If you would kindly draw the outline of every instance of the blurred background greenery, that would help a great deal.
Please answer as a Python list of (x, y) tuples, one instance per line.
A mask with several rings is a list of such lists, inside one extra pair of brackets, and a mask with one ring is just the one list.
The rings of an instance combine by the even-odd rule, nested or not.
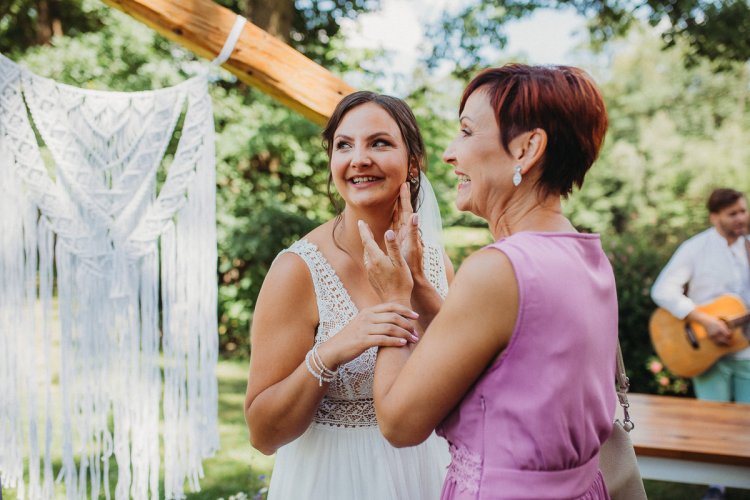
[[(457, 128), (456, 109), (462, 87), (477, 68), (519, 59), (506, 55), (492, 59), (480, 48), (491, 45), (501, 50), (507, 43), (502, 26), (544, 8), (569, 8), (586, 16), (590, 37), (577, 64), (592, 73), (604, 92), (611, 122), (603, 151), (581, 190), (565, 203), (565, 212), (581, 231), (600, 233), (617, 278), (620, 307), (620, 335), (634, 392), (691, 395), (690, 383), (672, 376), (655, 361), (646, 326), (653, 307), (648, 291), (656, 275), (681, 240), (708, 226), (704, 200), (712, 188), (727, 185), (750, 193), (750, 8), (745, 0), (703, 1), (510, 0), (506, 1), (468, 0), (427, 28), (432, 45), (424, 51), (422, 64), (410, 77), (404, 97), (414, 108), (428, 145), (430, 176), (441, 204), (447, 248), (457, 267), (465, 256), (491, 240), (481, 219), (457, 212), (452, 204), (455, 177), (439, 156)], [(326, 194), (327, 158), (321, 145), (320, 128), (220, 70), (211, 86), (217, 134), (219, 332), (223, 370), (234, 375), (222, 380), (232, 404), (241, 407), (254, 303), (265, 273), (279, 251), (333, 214)], [(38, 74), (80, 87), (132, 91), (171, 86), (196, 73), (205, 62), (130, 18), (95, 0), (0, 0), (0, 51)], [(341, 29), (342, 21), (382, 8), (379, 0), (219, 0), (221, 4), (247, 17), (346, 80), (353, 75), (361, 87), (379, 91), (390, 55), (378, 49), (352, 48)], [(243, 471), (236, 480), (261, 492), (264, 479)], [(235, 420), (234, 439), (246, 448), (243, 426)], [(434, 69), (448, 62), (452, 71), (438, 74)], [(259, 458), (262, 472), (271, 465)]]

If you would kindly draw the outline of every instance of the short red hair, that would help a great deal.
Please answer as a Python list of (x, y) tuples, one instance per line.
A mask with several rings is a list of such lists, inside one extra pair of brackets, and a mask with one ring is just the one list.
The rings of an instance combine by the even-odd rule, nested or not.
[(478, 74), (467, 86), (462, 96), (459, 113), (463, 111), (466, 101), (473, 92), (480, 90), (487, 92), (500, 130), (500, 142), (509, 154), (509, 143), (520, 134), (538, 128), (545, 130), (548, 138), (547, 147), (540, 164), (542, 171), (538, 184), (544, 194), (557, 193), (565, 197), (572, 192), (573, 185), (582, 186), (585, 175), (597, 157), (607, 129), (608, 121), (605, 105), (600, 92), (589, 75), (581, 69), (568, 66), (531, 66), (520, 64), (508, 64), (501, 67), (487, 69)]

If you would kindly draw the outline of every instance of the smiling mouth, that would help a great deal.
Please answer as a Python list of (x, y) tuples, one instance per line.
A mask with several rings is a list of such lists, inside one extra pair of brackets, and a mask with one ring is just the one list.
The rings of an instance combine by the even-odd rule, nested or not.
[(359, 184), (378, 181), (381, 178), (369, 176), (364, 176), (362, 177), (357, 177), (350, 179), (350, 182), (356, 185)]
[(468, 175), (460, 174), (458, 176), (459, 184), (465, 184), (471, 182), (471, 180)]

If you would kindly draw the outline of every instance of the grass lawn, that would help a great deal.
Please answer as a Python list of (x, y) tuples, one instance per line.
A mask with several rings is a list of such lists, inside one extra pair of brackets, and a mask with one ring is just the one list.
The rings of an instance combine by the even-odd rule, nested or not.
[[(221, 449), (215, 457), (205, 462), (206, 477), (201, 482), (202, 492), (187, 495), (189, 499), (216, 499), (222, 497), (226, 499), (231, 495), (241, 492), (245, 493), (249, 498), (253, 498), (266, 483), (273, 465), (273, 457), (267, 457), (252, 449), (247, 439), (242, 409), (247, 375), (247, 362), (221, 361), (219, 365), (220, 400), (219, 404), (220, 418)], [(650, 500), (679, 500), (700, 499), (706, 487), (702, 485), (694, 485), (648, 480), (644, 482)], [(729, 500), (750, 500), (750, 490), (728, 489)]]
[[(221, 448), (214, 457), (204, 461), (205, 476), (201, 482), (201, 492), (188, 493), (187, 498), (213, 500), (221, 498), (227, 500), (231, 497), (240, 494), (237, 499), (265, 499), (264, 489), (267, 485), (273, 465), (273, 457), (267, 457), (254, 450), (248, 442), (243, 413), (243, 405), (247, 373), (247, 361), (221, 360), (218, 367), (219, 387), (219, 417)], [(706, 487), (701, 485), (691, 485), (657, 481), (645, 481), (646, 489), (650, 500), (678, 500), (699, 499)], [(750, 490), (729, 489), (727, 497), (731, 500), (750, 500)], [(15, 493), (4, 489), (2, 499), (7, 500), (16, 500)], [(116, 475), (112, 475), (111, 484), (115, 485)], [(64, 495), (62, 489), (58, 489), (58, 496)], [(55, 470), (59, 470), (59, 461), (55, 466)]]
[(248, 370), (248, 363), (244, 361), (224, 361), (219, 362), (218, 370), (219, 384), (219, 427), (221, 448), (213, 458), (204, 461), (205, 476), (201, 481), (201, 492), (187, 494), (187, 498), (213, 500), (243, 493), (250, 498), (265, 498), (262, 490), (267, 484), (273, 465), (273, 457), (268, 457), (253, 449), (250, 444), (244, 420), (243, 409)]

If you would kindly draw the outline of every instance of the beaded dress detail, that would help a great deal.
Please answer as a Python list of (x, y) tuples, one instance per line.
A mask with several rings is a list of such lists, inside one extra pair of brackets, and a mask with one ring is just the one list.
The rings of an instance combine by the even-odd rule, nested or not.
[[(414, 447), (395, 449), (387, 442), (378, 429), (373, 402), (373, 381), (377, 348), (372, 347), (351, 361), (340, 366), (321, 403), (311, 425), (303, 435), (278, 450), (269, 492), (269, 500), (280, 500), (305, 498), (346, 499), (433, 499), (439, 496), (449, 457), (446, 443), (433, 434), (426, 442)], [(291, 252), (302, 258), (310, 270), (315, 292), (320, 321), (315, 337), (316, 344), (320, 344), (337, 333), (356, 317), (358, 310), (336, 272), (315, 245), (303, 239), (296, 242), (282, 253)], [(443, 298), (447, 294), (448, 286), (441, 248), (426, 243), (424, 250), (424, 268), (429, 280)]]

